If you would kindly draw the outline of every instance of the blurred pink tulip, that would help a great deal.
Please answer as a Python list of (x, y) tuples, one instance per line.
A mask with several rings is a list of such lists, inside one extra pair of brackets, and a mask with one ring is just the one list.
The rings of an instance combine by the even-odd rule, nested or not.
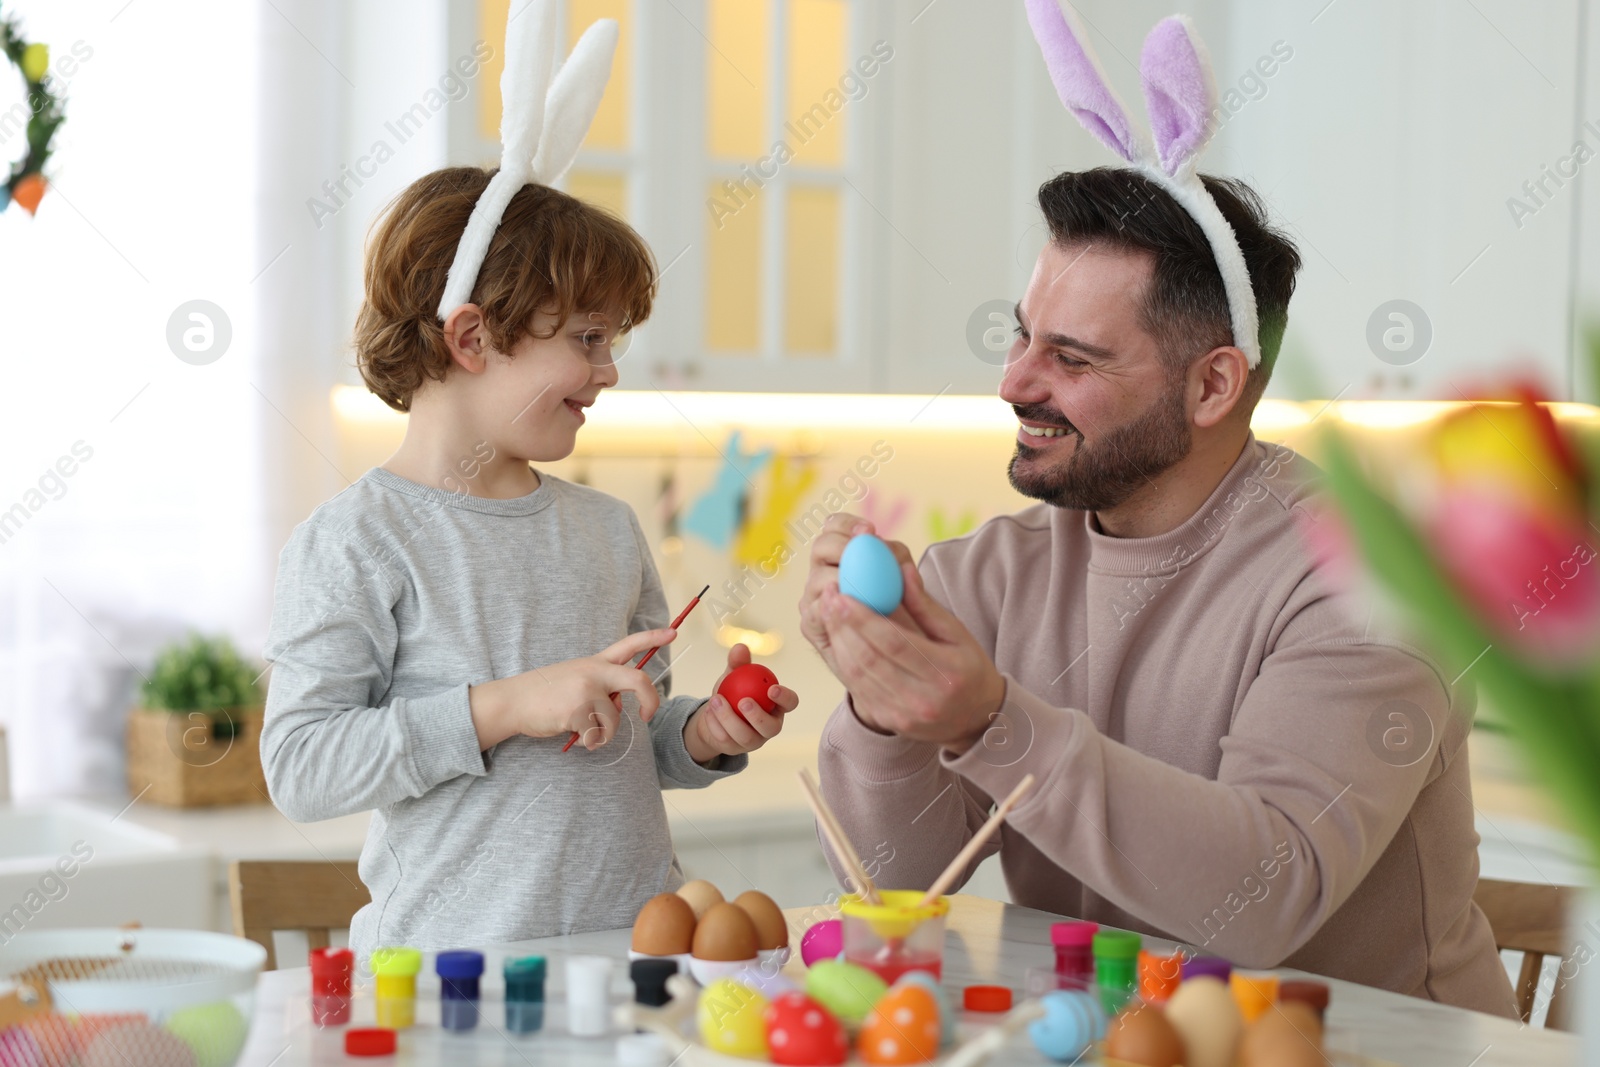
[(1527, 498), (1499, 490), (1491, 483), (1449, 486), (1427, 524), (1430, 538), (1447, 573), (1486, 623), (1532, 658), (1565, 661), (1579, 657), (1592, 658), (1600, 638), (1600, 571), (1596, 559), (1596, 541), (1584, 523), (1529, 504)]

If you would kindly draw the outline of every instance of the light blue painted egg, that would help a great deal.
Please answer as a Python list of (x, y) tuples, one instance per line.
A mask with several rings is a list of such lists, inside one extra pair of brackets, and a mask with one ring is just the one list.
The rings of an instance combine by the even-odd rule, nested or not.
[(1075, 990), (1054, 990), (1040, 998), (1045, 1011), (1044, 1017), (1030, 1024), (1028, 1030), (1029, 1036), (1041, 1053), (1055, 1061), (1071, 1063), (1081, 1057), (1090, 1044), (1104, 1037), (1106, 1029), (1106, 1017), (1097, 1000), (1086, 992)]
[(933, 995), (938, 1007), (941, 1024), (941, 1045), (948, 1045), (954, 1042), (956, 1034), (956, 1015), (952, 1009), (949, 996), (939, 980), (927, 971), (913, 970), (905, 973), (894, 982), (895, 987), (910, 985), (917, 985), (926, 989)]
[(905, 589), (899, 563), (891, 550), (881, 539), (869, 534), (860, 534), (850, 540), (843, 551), (839, 566), (840, 590), (884, 616), (891, 614), (900, 603)]

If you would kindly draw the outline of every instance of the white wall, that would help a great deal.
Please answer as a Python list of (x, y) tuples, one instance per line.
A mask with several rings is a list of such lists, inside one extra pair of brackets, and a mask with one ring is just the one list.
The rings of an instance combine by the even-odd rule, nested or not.
[[(93, 2), (73, 4), (7, 3), (31, 38), (48, 44), (58, 64), (76, 47), (89, 53), (67, 81), (67, 117), (48, 171), (55, 183), (33, 219), (14, 206), (0, 214), (0, 353), (4, 354), (6, 412), (0, 420), (0, 512), (21, 503), (29, 514), (21, 531), (0, 541), (0, 717), (10, 728), (14, 791), (19, 795), (121, 787), (120, 731), (137, 665), (146, 665), (156, 645), (192, 626), (230, 631), (247, 643), (259, 640), (266, 611), (259, 436), (263, 409), (255, 382), (251, 280), (261, 267), (249, 222), (254, 205), (254, 9), (186, 0), (157, 3)], [(218, 361), (200, 367), (180, 361), (167, 345), (167, 320), (181, 302), (210, 299), (232, 320), (232, 344)], [(33, 496), (46, 472), (80, 440), (93, 455), (47, 495)], [(11, 106), (10, 78), (0, 90), (0, 107)], [(13, 159), (19, 144), (5, 144), (0, 151)]]
[[(1386, 0), (1240, 0), (1174, 4), (1167, 0), (1081, 0), (1075, 4), (1115, 86), (1138, 115), (1144, 112), (1135, 64), (1145, 32), (1176, 6), (1192, 16), (1210, 48), (1221, 89), (1233, 86), (1280, 40), (1294, 53), (1226, 123), (1203, 161), (1203, 170), (1246, 178), (1300, 245), (1305, 262), (1275, 394), (1451, 398), (1518, 365), (1534, 367), (1556, 396), (1571, 396), (1574, 362), (1567, 333), (1578, 188), (1566, 186), (1517, 228), (1505, 200), (1571, 150), (1579, 69), (1579, 0), (1552, 0), (1532, 8), (1502, 0), (1393, 3)], [(1032, 195), (1054, 172), (1116, 162), (1060, 108), (1019, 5), (963, 0), (904, 0), (896, 4), (891, 218), (890, 389), (930, 390), (948, 382), (956, 392), (992, 389), (999, 374), (970, 356), (963, 334), (967, 317), (981, 301), (1020, 295), (1042, 236)], [(1392, 298), (1412, 299), (1431, 317), (1435, 337), (1428, 353), (1407, 368), (1381, 362), (1366, 345), (1366, 325), (1376, 306)], [(1579, 171), (1588, 196), (1583, 246), (1597, 248), (1597, 166)], [(1580, 257), (1584, 291), (1600, 300), (1600, 267)], [(1600, 119), (1600, 91), (1589, 77), (1582, 117)], [(1586, 55), (1600, 54), (1591, 12)], [(1589, 133), (1588, 144), (1600, 154), (1600, 134)]]

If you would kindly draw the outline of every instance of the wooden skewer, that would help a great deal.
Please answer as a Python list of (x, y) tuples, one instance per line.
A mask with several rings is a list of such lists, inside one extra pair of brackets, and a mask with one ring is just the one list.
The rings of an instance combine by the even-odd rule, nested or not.
[(881, 903), (874, 884), (836, 817), (824, 800), (819, 790), (806, 769), (802, 768), (797, 773), (811, 807), (825, 836), (839, 859), (848, 868), (847, 872), (857, 884), (859, 894), (866, 903), (877, 905)]
[(1008, 814), (1034, 784), (1034, 775), (1026, 775), (1004, 800), (985, 824), (979, 829), (934, 882), (917, 906), (922, 907), (934, 903), (954, 881)]

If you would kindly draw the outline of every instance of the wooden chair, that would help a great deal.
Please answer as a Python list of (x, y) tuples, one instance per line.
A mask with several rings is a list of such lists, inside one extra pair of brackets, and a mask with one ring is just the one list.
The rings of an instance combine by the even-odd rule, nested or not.
[(279, 862), (275, 861), (236, 861), (229, 866), (229, 884), (234, 934), (262, 945), (267, 950), (266, 970), (277, 968), (272, 933), (278, 930), (304, 931), (311, 949), (328, 947), (330, 930), (347, 928), (355, 912), (370, 901), (370, 894), (358, 877), (356, 861)]
[[(1474, 895), (1475, 901), (1488, 917), (1498, 949), (1522, 952), (1522, 965), (1515, 989), (1517, 1008), (1523, 1022), (1529, 1022), (1538, 996), (1541, 968), (1546, 956), (1563, 958), (1571, 948), (1567, 927), (1568, 918), (1576, 904), (1579, 891), (1571, 887), (1480, 879)], [(1570, 983), (1561, 979), (1559, 975), (1551, 991), (1545, 1028), (1565, 1030), (1572, 1027), (1567, 1015), (1570, 998), (1567, 987)]]

